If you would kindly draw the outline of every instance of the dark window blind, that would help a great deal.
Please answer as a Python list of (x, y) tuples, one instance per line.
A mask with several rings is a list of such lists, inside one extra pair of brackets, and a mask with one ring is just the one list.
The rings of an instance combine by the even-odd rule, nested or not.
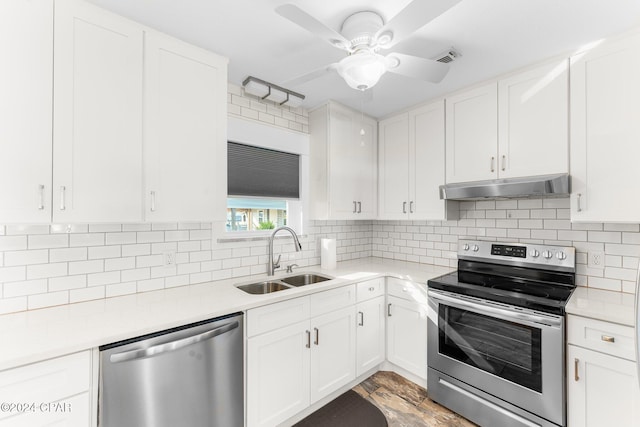
[(299, 155), (232, 142), (228, 142), (228, 196), (237, 196), (269, 197), (287, 199), (299, 199), (299, 172), (300, 166)]

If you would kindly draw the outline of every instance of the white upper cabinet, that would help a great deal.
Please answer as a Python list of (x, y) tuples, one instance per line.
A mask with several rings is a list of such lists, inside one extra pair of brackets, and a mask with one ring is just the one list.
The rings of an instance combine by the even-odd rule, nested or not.
[(640, 221), (640, 199), (637, 195), (637, 189), (640, 182), (640, 78), (640, 34), (635, 33), (630, 36), (603, 44), (585, 52), (580, 53), (571, 58), (571, 172), (572, 176), (571, 221), (606, 222), (629, 222), (636, 223)]
[(484, 180), (497, 178), (497, 83), (492, 83), (446, 98), (446, 179), (448, 183)]
[(311, 145), (310, 179), (311, 215), (313, 219), (372, 219), (376, 217), (377, 207), (377, 123), (372, 119), (337, 103), (331, 102), (309, 112)]
[(53, 218), (54, 222), (109, 222), (140, 221), (142, 217), (142, 102), (143, 76), (143, 28), (139, 25), (79, 0), (65, 0), (55, 2), (55, 26), (53, 160)]
[(4, 65), (0, 67), (0, 138), (0, 224), (13, 223), (49, 223), (51, 219), (51, 174), (52, 168), (51, 149), (53, 70), (53, 1), (3, 0), (0, 4), (0, 51), (3, 55)]
[(568, 63), (566, 59), (557, 61), (498, 81), (498, 176), (502, 178), (520, 177), (568, 172)]
[(526, 70), (499, 80), (447, 98), (446, 173), (448, 183), (543, 175), (568, 172), (568, 68), (566, 59), (554, 62)]
[(445, 120), (444, 101), (438, 101), (412, 110), (381, 122), (379, 126), (379, 152), (379, 218), (384, 219), (418, 219), (439, 220), (446, 219), (447, 215), (445, 201), (439, 199), (438, 187), (445, 181)]
[(144, 151), (145, 155), (145, 218), (150, 221), (202, 221), (223, 220), (226, 216), (226, 157), (226, 109), (227, 59), (154, 31), (145, 31)]

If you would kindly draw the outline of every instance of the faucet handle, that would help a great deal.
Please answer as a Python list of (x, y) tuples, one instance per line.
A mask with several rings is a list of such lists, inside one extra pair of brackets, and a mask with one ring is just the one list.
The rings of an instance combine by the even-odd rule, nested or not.
[(273, 263), (273, 268), (274, 270), (278, 268), (280, 268), (280, 266), (281, 254), (279, 254), (277, 258)]
[(288, 265), (287, 264), (287, 268), (286, 272), (288, 273), (292, 273), (293, 271), (293, 267), (298, 267), (298, 264), (294, 264), (296, 263)]

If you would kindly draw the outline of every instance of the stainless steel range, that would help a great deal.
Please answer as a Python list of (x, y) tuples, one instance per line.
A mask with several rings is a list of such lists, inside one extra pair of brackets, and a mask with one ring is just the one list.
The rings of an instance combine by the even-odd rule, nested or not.
[(429, 397), (482, 426), (566, 426), (565, 369), (565, 305), (575, 287), (575, 249), (571, 247), (474, 241), (459, 241), (458, 271), (429, 280), (428, 347), (428, 387)]

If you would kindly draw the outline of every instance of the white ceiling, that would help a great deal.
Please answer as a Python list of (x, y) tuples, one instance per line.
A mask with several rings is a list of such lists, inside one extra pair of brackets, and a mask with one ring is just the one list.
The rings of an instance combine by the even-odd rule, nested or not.
[[(328, 99), (336, 100), (378, 118), (466, 86), (559, 54), (569, 53), (589, 43), (640, 25), (640, 0), (463, 0), (396, 46), (391, 50), (430, 58), (453, 46), (463, 55), (451, 65), (450, 71), (441, 83), (435, 84), (416, 80), (390, 73), (385, 74), (369, 95), (352, 89), (334, 72), (312, 81), (293, 87), (283, 84), (289, 80), (340, 60), (345, 54), (322, 39), (307, 32), (274, 12), (275, 7), (285, 3), (293, 3), (338, 32), (343, 20), (354, 12), (365, 10), (375, 10), (387, 21), (408, 5), (408, 0), (105, 0), (89, 0), (93, 3), (196, 45), (229, 57), (229, 82), (239, 85), (249, 74), (306, 95), (304, 107), (311, 108)], [(450, 0), (417, 0), (446, 2)]]

